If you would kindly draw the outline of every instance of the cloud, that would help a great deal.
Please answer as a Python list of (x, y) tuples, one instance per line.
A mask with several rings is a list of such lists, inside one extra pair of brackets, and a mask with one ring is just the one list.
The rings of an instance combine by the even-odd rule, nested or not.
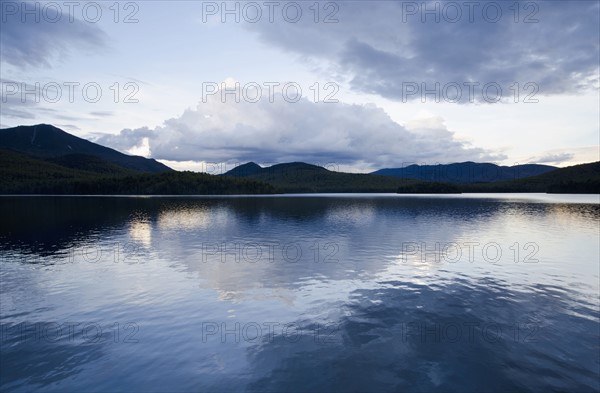
[(152, 141), (157, 136), (156, 132), (146, 127), (133, 130), (131, 129), (123, 129), (118, 135), (99, 133), (92, 133), (90, 137), (94, 138), (99, 143), (115, 148), (122, 151), (126, 151), (132, 148), (142, 145), (145, 138)]
[(215, 95), (205, 103), (199, 103), (195, 109), (188, 109), (179, 117), (169, 119), (161, 126), (154, 129), (144, 128), (123, 130), (117, 135), (98, 136), (97, 142), (124, 151), (147, 144), (153, 158), (172, 161), (237, 162), (253, 161), (263, 163), (302, 161), (314, 163), (336, 163), (342, 165), (358, 164), (371, 167), (398, 166), (406, 162), (450, 162), (470, 160), (481, 161), (500, 160), (506, 157), (470, 145), (456, 139), (439, 118), (425, 120), (412, 124), (407, 128), (395, 122), (380, 108), (373, 105), (354, 105), (339, 103), (315, 103), (303, 98), (295, 103), (286, 102), (280, 95), (275, 95), (271, 103), (267, 97), (255, 103), (230, 100), (223, 102)]
[(72, 132), (76, 132), (81, 131), (81, 128), (75, 125), (71, 124), (57, 124), (57, 127), (62, 128), (60, 129), (67, 130)]
[[(1, 0), (0, 5), (2, 9), (2, 25), (0, 37), (0, 55), (1, 61), (21, 68), (30, 67), (50, 67), (55, 60), (64, 58), (76, 51), (83, 51), (87, 53), (93, 53), (106, 46), (107, 36), (100, 28), (93, 24), (73, 17), (71, 21), (67, 6), (56, 3), (54, 9), (50, 8), (46, 11), (41, 11), (45, 5), (40, 2), (20, 2)], [(56, 13), (56, 9), (60, 9), (60, 13)], [(27, 10), (34, 10), (29, 14)], [(56, 22), (51, 21), (57, 18)], [(60, 15), (60, 20), (56, 17)]]
[(559, 166), (568, 166), (583, 163), (595, 162), (600, 161), (600, 145), (591, 146), (555, 149), (544, 151), (535, 156), (529, 157), (525, 162), (554, 165)]
[(560, 153), (558, 154), (550, 154), (544, 155), (536, 159), (535, 162), (540, 163), (555, 163), (559, 164), (560, 163), (569, 161), (574, 158), (574, 154), (572, 153)]
[[(57, 97), (65, 92), (59, 91), (52, 86), (47, 89), (39, 83), (18, 82), (14, 80), (0, 78), (1, 91), (0, 98), (0, 118), (11, 126), (41, 123), (39, 122), (55, 124), (60, 127), (63, 122), (70, 122), (63, 127), (71, 131), (79, 131), (82, 124), (74, 125), (83, 121), (94, 120), (100, 117), (107, 118), (113, 115), (108, 111), (85, 112), (79, 111), (73, 106), (61, 106), (59, 102), (52, 102), (46, 97)], [(67, 93), (64, 93), (65, 101)]]
[(36, 114), (41, 111), (47, 113), (53, 111), (49, 108), (43, 109), (35, 99), (23, 99), (21, 92), (23, 90), (30, 92), (35, 91), (34, 96), (39, 98), (40, 91), (36, 85), (28, 84), (24, 82), (18, 82), (0, 78), (0, 84), (2, 87), (0, 97), (1, 104), (0, 107), (0, 116), (3, 118), (9, 118), (19, 120), (32, 120), (36, 118)]
[[(519, 103), (529, 94), (544, 95), (575, 93), (598, 88), (600, 2), (577, 1), (575, 5), (562, 1), (522, 2), (515, 6), (515, 2), (477, 2), (472, 14), (465, 2), (451, 2), (460, 8), (461, 17), (452, 23), (457, 13), (444, 2), (359, 1), (355, 2), (335, 2), (339, 6), (338, 23), (314, 23), (310, 4), (304, 4), (304, 16), (298, 23), (270, 23), (264, 17), (258, 24), (245, 23), (246, 28), (257, 33), (263, 41), (306, 58), (321, 61), (332, 74), (340, 73), (348, 78), (351, 87), (357, 91), (371, 93), (395, 100), (407, 100), (421, 99), (424, 89), (435, 89), (435, 82), (440, 83), (438, 97), (461, 102), (483, 102), (496, 98), (495, 85), (484, 95), (481, 89), (486, 83), (497, 83), (502, 89), (501, 97), (509, 102), (515, 98), (515, 82), (519, 83)], [(454, 87), (448, 85), (449, 90), (443, 91), (444, 85), (458, 82), (462, 95), (458, 100)], [(409, 95), (412, 82), (419, 87), (418, 93)], [(439, 6), (439, 11), (429, 15), (424, 12), (426, 6), (430, 11)], [(471, 94), (469, 86), (463, 83), (479, 83)], [(497, 7), (501, 12), (499, 21), (493, 22)], [(529, 81), (535, 85), (525, 86)], [(417, 11), (406, 7), (417, 7)]]
[(108, 111), (93, 111), (88, 113), (90, 114), (88, 115), (95, 117), (101, 117), (99, 118), (105, 117), (109, 117), (114, 116), (114, 112)]

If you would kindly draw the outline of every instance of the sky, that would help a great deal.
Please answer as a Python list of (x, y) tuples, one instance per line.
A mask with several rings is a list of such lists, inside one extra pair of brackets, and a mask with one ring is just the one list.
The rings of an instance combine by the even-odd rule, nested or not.
[(249, 161), (265, 166), (280, 162), (302, 161), (336, 170), (359, 172), (410, 165), (478, 161), (508, 165), (534, 163), (563, 166), (600, 160), (600, 1), (256, 1), (225, 2), (177, 1), (71, 1), (29, 2), (0, 0), (0, 38), (1, 128), (46, 123), (126, 153), (153, 157), (175, 169), (216, 173)]

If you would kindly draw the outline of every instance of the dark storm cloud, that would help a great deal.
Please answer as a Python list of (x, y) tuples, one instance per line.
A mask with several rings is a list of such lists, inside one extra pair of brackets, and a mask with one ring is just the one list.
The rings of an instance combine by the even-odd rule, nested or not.
[(79, 51), (90, 53), (105, 47), (107, 40), (106, 34), (95, 24), (76, 18), (76, 13), (72, 19), (67, 7), (57, 2), (61, 17), (57, 18), (56, 8), (43, 12), (43, 3), (0, 0), (1, 13), (0, 56), (3, 62), (22, 68), (30, 66), (37, 67), (50, 67), (54, 61)]
[[(373, 93), (395, 100), (408, 100), (421, 99), (423, 88), (434, 89), (437, 81), (441, 88), (448, 83), (458, 83), (462, 89), (461, 102), (469, 102), (469, 89), (463, 82), (479, 83), (472, 97), (474, 101), (485, 101), (486, 97), (493, 99), (495, 95), (482, 96), (481, 87), (488, 83), (498, 83), (503, 90), (501, 98), (513, 100), (514, 94), (509, 87), (515, 82), (519, 83), (520, 101), (535, 88), (524, 89), (524, 83), (533, 82), (539, 89), (537, 96), (566, 93), (578, 93), (598, 86), (599, 32), (599, 1), (549, 1), (533, 2), (475, 1), (472, 10), (463, 2), (449, 2), (355, 1), (339, 2), (338, 23), (314, 23), (308, 3), (304, 8), (305, 17), (295, 24), (282, 21), (270, 23), (264, 18), (257, 24), (246, 23), (247, 28), (257, 32), (264, 41), (301, 55), (328, 63), (348, 78), (352, 87), (359, 91)], [(417, 94), (408, 94), (411, 82), (420, 86)], [(454, 90), (444, 96), (443, 91), (438, 96), (455, 100)], [(437, 6), (439, 11), (428, 14), (423, 10), (435, 10)], [(456, 7), (463, 15), (456, 19)], [(496, 22), (497, 9), (502, 13)], [(455, 4), (455, 8), (448, 8), (448, 4)]]

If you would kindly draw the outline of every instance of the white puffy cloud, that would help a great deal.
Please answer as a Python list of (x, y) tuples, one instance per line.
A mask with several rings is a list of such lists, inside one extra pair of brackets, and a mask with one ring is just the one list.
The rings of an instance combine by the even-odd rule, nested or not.
[(452, 162), (469, 160), (486, 161), (503, 159), (504, 156), (472, 146), (455, 138), (453, 133), (447, 129), (440, 118), (423, 119), (406, 127), (394, 122), (383, 109), (372, 105), (355, 105), (340, 103), (315, 103), (304, 98), (294, 103), (287, 102), (281, 95), (276, 94), (270, 103), (268, 96), (255, 103), (228, 99), (223, 102), (218, 95), (209, 97), (206, 103), (199, 103), (196, 108), (186, 110), (181, 116), (167, 120), (162, 126), (152, 129), (123, 130), (120, 134), (100, 137), (98, 142), (124, 151), (147, 144), (154, 158), (168, 161), (243, 162), (253, 161), (263, 163), (301, 161), (313, 163), (335, 163), (346, 166), (359, 163), (363, 167), (398, 166), (406, 162)]

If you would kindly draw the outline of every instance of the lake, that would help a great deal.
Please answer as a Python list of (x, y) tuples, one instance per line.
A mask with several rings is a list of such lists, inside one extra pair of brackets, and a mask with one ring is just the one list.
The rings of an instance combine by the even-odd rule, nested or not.
[(263, 392), (312, 391), (440, 392), (459, 391), (598, 391), (600, 375), (600, 243), (600, 196), (594, 195), (497, 194), (425, 195), (358, 194), (226, 197), (0, 197), (0, 345), (0, 391), (259, 391)]

